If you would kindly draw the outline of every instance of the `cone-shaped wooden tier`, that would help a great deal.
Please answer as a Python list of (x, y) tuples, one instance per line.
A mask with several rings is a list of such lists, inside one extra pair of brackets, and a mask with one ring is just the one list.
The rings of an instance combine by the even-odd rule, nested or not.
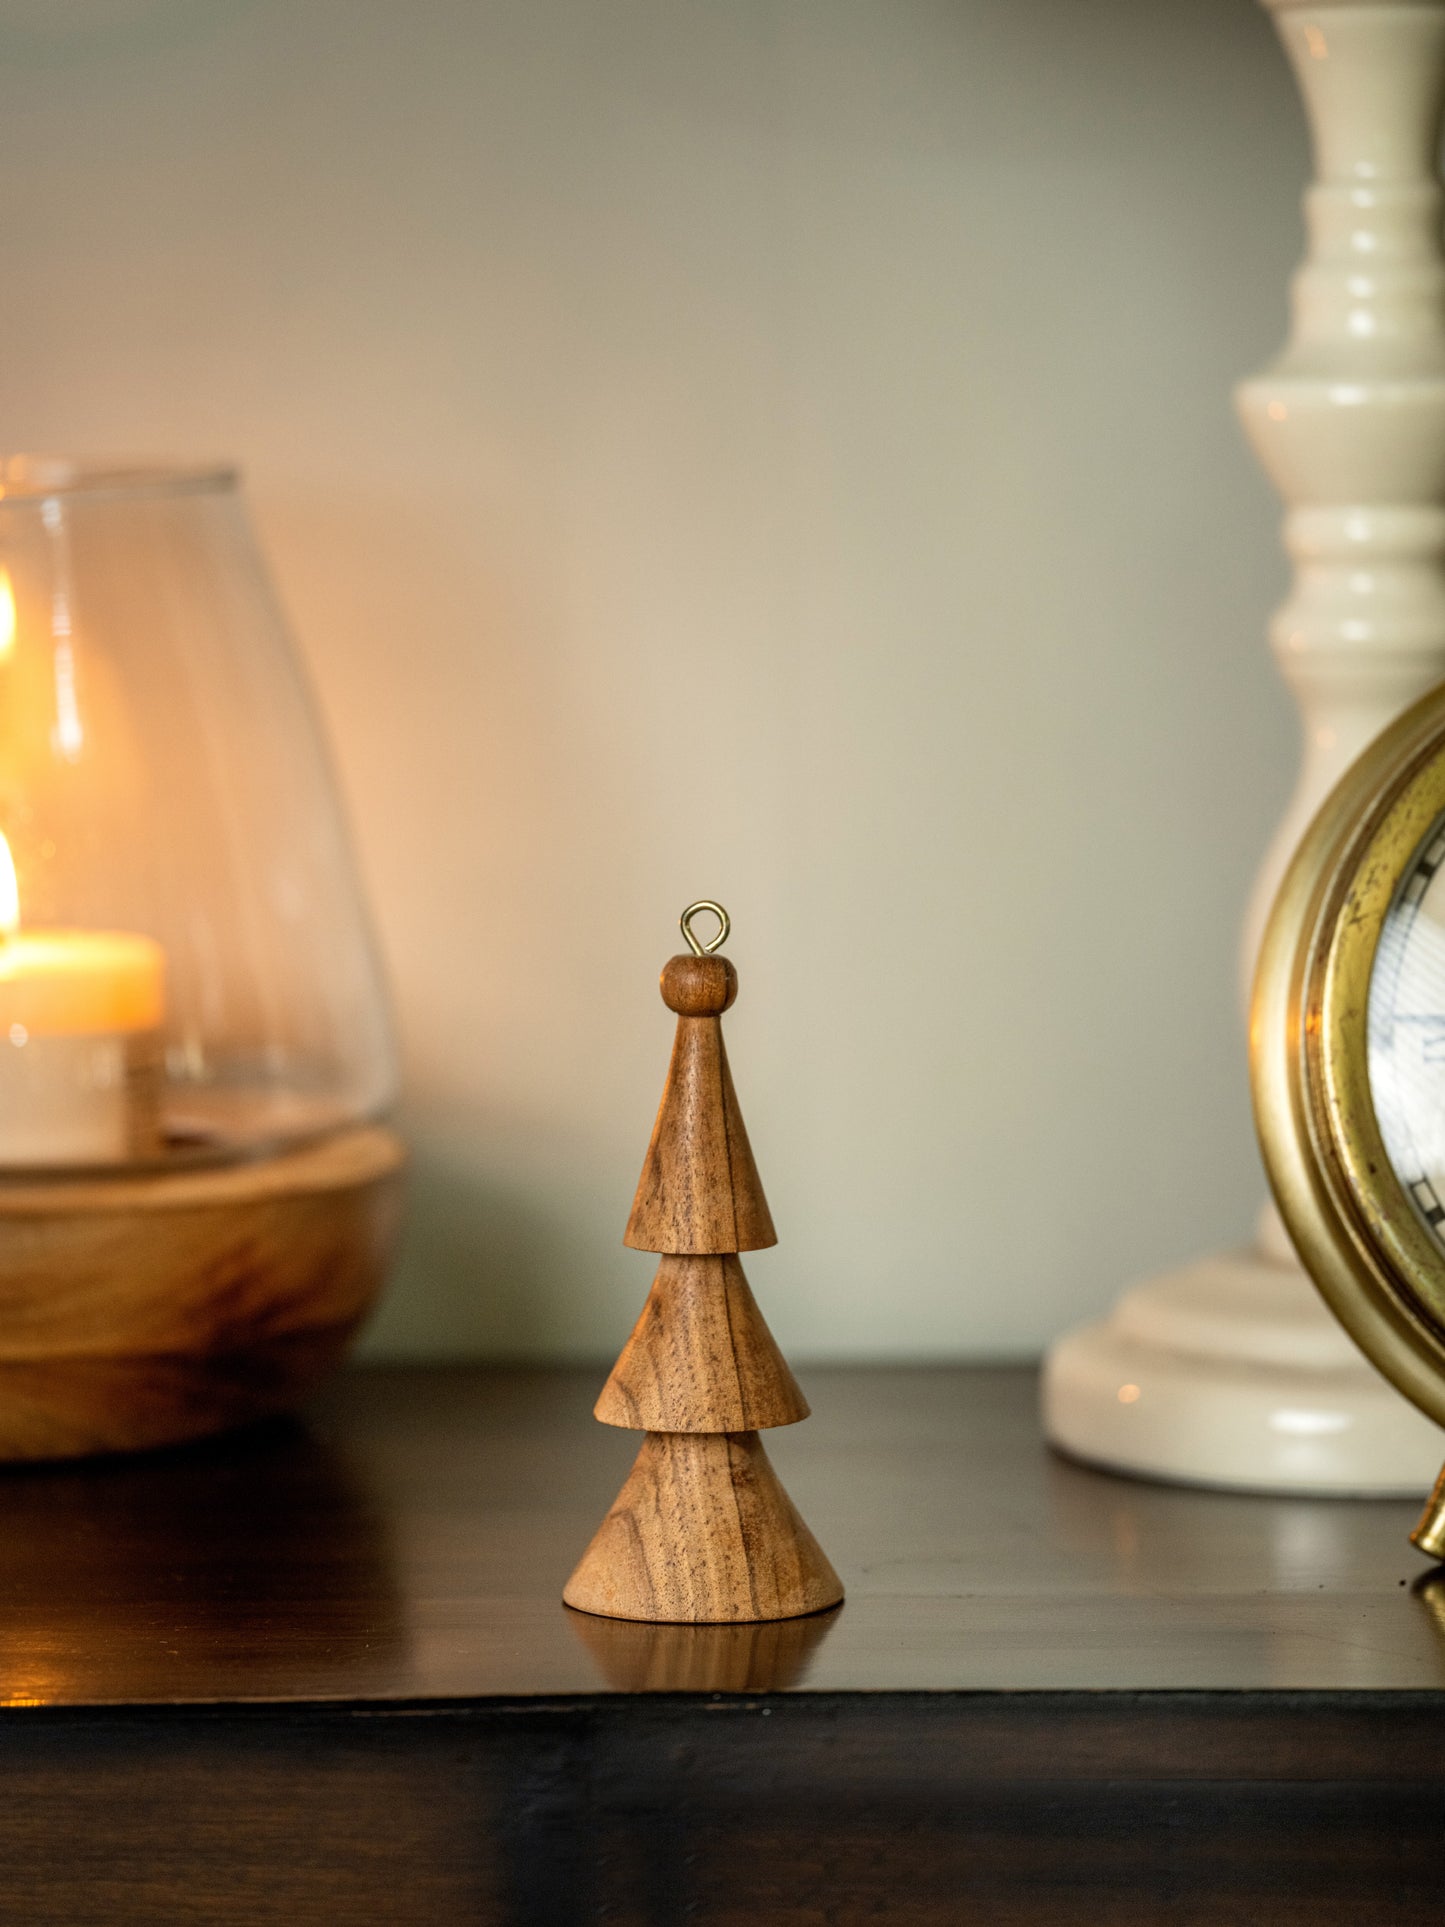
[(736, 1254), (777, 1242), (728, 1067), (719, 1020), (736, 996), (737, 977), (729, 961), (701, 950), (689, 926), (698, 909), (713, 909), (722, 927), (712, 949), (728, 934), (725, 914), (709, 903), (685, 912), (682, 928), (695, 954), (673, 958), (662, 972), (662, 998), (679, 1019), (668, 1079), (625, 1236), (629, 1246), (661, 1253), (661, 1263), (642, 1314), (596, 1405), (599, 1421), (647, 1434), (631, 1474), (563, 1592), (569, 1606), (621, 1619), (702, 1624), (783, 1619), (823, 1610), (843, 1598), (838, 1578), (776, 1477), (757, 1432), (806, 1418), (809, 1409), (757, 1306)]
[(778, 1242), (732, 1082), (721, 1030), (721, 1015), (735, 1001), (738, 978), (730, 961), (719, 956), (674, 956), (661, 973), (662, 998), (679, 1019), (667, 1081), (624, 1238), (629, 1247), (657, 1253), (722, 1254), (768, 1247)]
[(600, 1422), (627, 1429), (661, 1432), (740, 1432), (784, 1426), (808, 1417), (809, 1408), (756, 1303), (737, 1256), (664, 1256), (643, 1311), (595, 1406)]
[(697, 1623), (772, 1620), (814, 1612), (837, 1603), (843, 1593), (835, 1572), (777, 1478), (755, 1431), (736, 1433), (648, 1433), (629, 1478), (571, 1578), (563, 1595), (568, 1605), (620, 1618)]

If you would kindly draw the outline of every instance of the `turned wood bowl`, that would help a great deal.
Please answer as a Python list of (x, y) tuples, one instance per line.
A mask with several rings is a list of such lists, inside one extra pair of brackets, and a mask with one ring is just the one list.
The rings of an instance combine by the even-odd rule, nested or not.
[(196, 1438), (291, 1409), (335, 1366), (382, 1285), (398, 1227), (405, 1156), (401, 1140), (385, 1127), (364, 1125), (285, 1154), (223, 1168), (97, 1179), (17, 1179), (0, 1183), (0, 1460), (53, 1459), (153, 1447)]

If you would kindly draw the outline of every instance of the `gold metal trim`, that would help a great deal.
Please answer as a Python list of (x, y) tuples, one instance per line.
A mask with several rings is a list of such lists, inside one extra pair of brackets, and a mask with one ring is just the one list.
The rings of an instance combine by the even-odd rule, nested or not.
[(1384, 1153), (1368, 1082), (1367, 1013), (1370, 978), (1381, 932), (1401, 874), (1434, 820), (1445, 811), (1445, 695), (1445, 689), (1426, 696), (1385, 732), (1343, 777), (1301, 842), (1276, 898), (1260, 953), (1251, 1016), (1251, 1063), (1256, 1125), (1276, 1200), (1302, 1258), (1328, 1304), (1372, 1363), (1433, 1420), (1445, 1426), (1445, 1261), (1406, 1196)]
[(1415, 1311), (1439, 1334), (1445, 1333), (1445, 1258), (1417, 1215), (1391, 1167), (1376, 1117), (1368, 1066), (1368, 998), (1381, 935), (1403, 873), (1445, 808), (1445, 748), (1439, 748), (1404, 782), (1362, 854), (1337, 913), (1322, 964), (1316, 967), (1319, 1022), (1305, 1030), (1311, 1077), (1323, 1095), (1329, 1133), (1351, 1196), (1371, 1236), (1382, 1245), (1392, 1273), (1403, 1283)]
[(1421, 1516), (1409, 1535), (1412, 1543), (1420, 1550), (1438, 1562), (1445, 1561), (1445, 1470), (1442, 1470)]

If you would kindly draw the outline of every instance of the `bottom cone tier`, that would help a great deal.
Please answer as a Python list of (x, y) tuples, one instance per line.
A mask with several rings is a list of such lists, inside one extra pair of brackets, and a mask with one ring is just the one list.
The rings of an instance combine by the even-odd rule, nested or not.
[(830, 1564), (778, 1480), (756, 1431), (732, 1433), (648, 1433), (625, 1485), (564, 1589), (564, 1602), (580, 1610), (621, 1619), (700, 1624), (788, 1619), (838, 1604), (844, 1591)]

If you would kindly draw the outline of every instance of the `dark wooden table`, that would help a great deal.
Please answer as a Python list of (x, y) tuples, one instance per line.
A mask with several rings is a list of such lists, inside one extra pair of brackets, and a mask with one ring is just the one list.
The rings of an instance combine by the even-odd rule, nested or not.
[(758, 1927), (851, 1922), (1329, 1927), (1434, 1920), (1445, 1858), (1445, 1609), (1406, 1543), (1409, 1505), (1232, 1497), (1109, 1478), (1053, 1458), (1040, 1446), (1031, 1373), (995, 1370), (805, 1372), (814, 1419), (768, 1440), (776, 1465), (849, 1587), (837, 1613), (761, 1628), (661, 1629), (589, 1619), (561, 1607), (561, 1583), (621, 1481), (636, 1440), (595, 1426), (588, 1412), (600, 1373), (361, 1370), (340, 1381), (300, 1423), (143, 1460), (0, 1473), (0, 1844), (0, 1921), (19, 1924), (338, 1923), (703, 1923)]

